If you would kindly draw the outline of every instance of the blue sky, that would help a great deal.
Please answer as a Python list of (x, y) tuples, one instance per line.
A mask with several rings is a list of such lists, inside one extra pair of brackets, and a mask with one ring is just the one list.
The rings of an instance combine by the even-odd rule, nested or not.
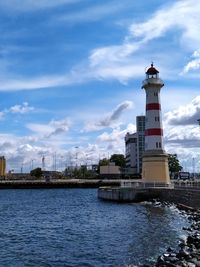
[(145, 94), (140, 88), (145, 75), (145, 69), (153, 61), (165, 83), (161, 93), (165, 142), (165, 148), (170, 153), (177, 153), (185, 170), (193, 170), (192, 162), (195, 162), (195, 170), (200, 171), (199, 159), (200, 131), (196, 121), (200, 116), (199, 72), (200, 64), (200, 37), (199, 33), (200, 17), (200, 3), (193, 0), (172, 1), (156, 0), (142, 1), (122, 0), (42, 0), (38, 1), (26, 0), (9, 0), (0, 2), (0, 150), (7, 160), (7, 169), (18, 171), (23, 167), (24, 171), (29, 171), (31, 167), (41, 166), (44, 155), (46, 168), (52, 169), (53, 159), (56, 152), (58, 169), (70, 164), (76, 164), (76, 154), (78, 154), (78, 164), (86, 164), (96, 163), (98, 159), (112, 154), (124, 152), (124, 137), (127, 131), (131, 132), (135, 131), (135, 116), (144, 114)]

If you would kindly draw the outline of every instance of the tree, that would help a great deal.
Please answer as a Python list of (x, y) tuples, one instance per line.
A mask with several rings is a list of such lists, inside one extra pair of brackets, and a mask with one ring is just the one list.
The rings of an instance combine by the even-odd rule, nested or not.
[(105, 166), (109, 164), (109, 159), (105, 158), (99, 160), (99, 164), (97, 165), (101, 166)]
[(110, 159), (110, 161), (115, 163), (116, 166), (120, 166), (122, 168), (126, 167), (125, 166), (125, 158), (123, 154), (113, 154)]
[(35, 176), (36, 178), (40, 178), (42, 175), (42, 169), (40, 168), (36, 168), (32, 170), (31, 170), (30, 174), (31, 176)]
[(169, 170), (170, 174), (170, 176), (171, 178), (173, 174), (176, 173), (177, 173), (182, 170), (182, 166), (181, 166), (179, 161), (177, 157), (177, 154), (169, 154), (168, 161)]

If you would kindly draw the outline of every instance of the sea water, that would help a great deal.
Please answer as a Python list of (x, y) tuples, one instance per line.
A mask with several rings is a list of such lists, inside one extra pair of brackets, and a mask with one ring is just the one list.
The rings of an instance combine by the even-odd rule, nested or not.
[(43, 267), (64, 267), (117, 266), (133, 266), (146, 263), (152, 266), (158, 256), (168, 248), (176, 246), (179, 239), (184, 233), (182, 227), (187, 224), (187, 219), (179, 213), (176, 208), (162, 207), (146, 203), (128, 204), (118, 204), (110, 202), (98, 201), (96, 189), (45, 189), (41, 190), (0, 190), (0, 267), (34, 266)]

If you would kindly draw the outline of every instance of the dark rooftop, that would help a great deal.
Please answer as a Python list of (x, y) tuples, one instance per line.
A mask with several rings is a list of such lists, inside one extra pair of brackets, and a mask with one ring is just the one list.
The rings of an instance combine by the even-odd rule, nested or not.
[(160, 72), (154, 67), (153, 63), (152, 63), (150, 68), (148, 68), (148, 71), (147, 69), (146, 74), (150, 75), (154, 75)]

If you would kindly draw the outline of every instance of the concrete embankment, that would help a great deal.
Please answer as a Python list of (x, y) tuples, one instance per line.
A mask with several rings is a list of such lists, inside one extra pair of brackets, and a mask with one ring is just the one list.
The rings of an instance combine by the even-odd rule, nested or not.
[(199, 189), (189, 188), (174, 188), (176, 189), (170, 188), (123, 188), (118, 187), (114, 188), (99, 188), (98, 193), (98, 197), (103, 200), (115, 201), (120, 202), (132, 202), (145, 201), (150, 200), (155, 198), (161, 201), (165, 201), (177, 204), (180, 204), (196, 208), (200, 208), (200, 187)]
[[(183, 188), (165, 189), (159, 189), (159, 197), (158, 198), (162, 201), (172, 202), (176, 204), (180, 204), (196, 208), (200, 208), (200, 189), (196, 188), (185, 187), (187, 188)], [(153, 191), (158, 190), (158, 189), (152, 189), (149, 191)]]
[(158, 196), (157, 192), (149, 192), (149, 190), (144, 188), (145, 189), (141, 188), (121, 187), (111, 188), (106, 187), (102, 187), (98, 189), (98, 198), (104, 200), (120, 202), (137, 202), (147, 200), (149, 200), (153, 198), (157, 198), (159, 195)]
[(16, 180), (18, 181), (10, 180), (6, 180), (0, 181), (0, 189), (41, 189), (60, 188), (98, 188), (102, 186), (119, 186), (121, 181), (117, 180), (107, 180), (91, 179), (93, 180), (85, 179), (69, 179), (67, 180), (56, 180), (48, 181), (48, 182), (44, 180)]

